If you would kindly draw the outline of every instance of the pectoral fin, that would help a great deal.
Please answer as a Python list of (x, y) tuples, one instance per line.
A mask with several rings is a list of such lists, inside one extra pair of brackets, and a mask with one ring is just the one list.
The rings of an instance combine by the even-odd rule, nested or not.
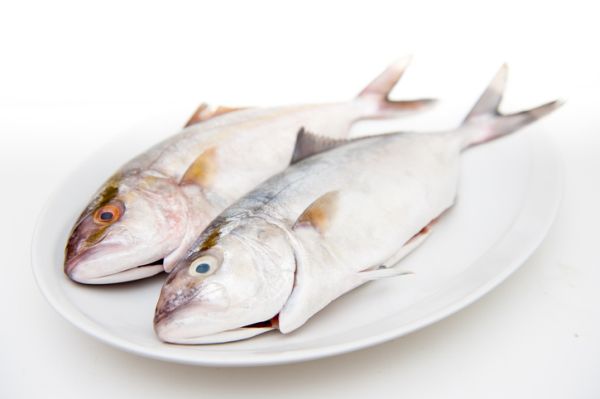
[(339, 193), (338, 191), (332, 191), (323, 195), (313, 202), (298, 218), (294, 225), (294, 229), (302, 227), (311, 227), (317, 230), (321, 234), (327, 231), (336, 212)]
[(206, 103), (202, 103), (196, 110), (187, 122), (184, 127), (187, 127), (210, 119), (223, 114), (239, 110), (246, 109), (244, 108), (238, 108), (222, 106), (211, 106)]
[(412, 237), (401, 247), (399, 251), (377, 268), (365, 270), (359, 273), (369, 280), (413, 274), (413, 272), (404, 270), (397, 264), (410, 253), (424, 242), (427, 237), (431, 234), (431, 226), (437, 221), (437, 217)]
[(210, 185), (214, 179), (217, 169), (217, 155), (216, 148), (212, 147), (201, 153), (189, 167), (180, 180), (180, 184), (195, 184), (205, 188)]

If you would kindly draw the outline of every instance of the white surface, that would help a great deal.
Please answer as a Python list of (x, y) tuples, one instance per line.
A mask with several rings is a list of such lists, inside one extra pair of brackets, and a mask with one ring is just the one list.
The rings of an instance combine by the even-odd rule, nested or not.
[[(595, 20), (598, 13), (582, 2), (475, 4), (460, 2), (399, 4), (391, 8), (373, 0), (361, 7), (327, 6), (306, 2), (294, 7), (277, 3), (240, 5), (179, 3), (165, 8), (144, 4), (17, 3), (0, 5), (0, 104), (0, 149), (3, 227), (0, 237), (4, 265), (0, 338), (0, 397), (119, 398), (141, 393), (148, 398), (183, 397), (305, 397), (309, 395), (464, 398), (492, 397), (597, 398), (600, 392), (600, 321), (599, 258), (597, 251), (600, 192), (600, 117), (597, 110), (600, 66), (595, 43), (600, 34)], [(490, 294), (468, 308), (428, 328), (395, 341), (347, 355), (295, 365), (247, 369), (216, 369), (174, 365), (123, 353), (77, 331), (47, 305), (35, 287), (28, 261), (33, 223), (49, 194), (68, 173), (100, 146), (151, 117), (161, 117), (161, 105), (169, 101), (189, 102), (189, 109), (180, 109), (182, 122), (199, 101), (247, 104), (267, 104), (340, 99), (352, 95), (390, 60), (412, 50), (418, 55), (396, 94), (441, 96), (445, 101), (426, 122), (441, 128), (457, 123), (461, 116), (445, 112), (448, 101), (465, 112), (503, 60), (511, 64), (507, 109), (517, 109), (561, 95), (569, 102), (542, 127), (557, 143), (565, 162), (566, 187), (559, 215), (544, 243), (520, 270)]]
[(63, 273), (64, 248), (72, 225), (97, 189), (118, 166), (136, 154), (138, 145), (152, 146), (170, 128), (152, 118), (132, 131), (125, 132), (76, 168), (57, 189), (45, 206), (37, 225), (32, 244), (32, 262), (34, 274), (42, 291), (54, 308), (77, 327), (111, 345), (148, 357), (181, 363), (214, 366), (243, 366), (280, 364), (320, 358), (351, 351), (393, 339), (428, 325), (468, 305), (502, 281), (528, 258), (547, 232), (554, 218), (563, 190), (560, 162), (539, 125), (500, 141), (494, 142), (465, 153), (462, 160), (462, 173), (457, 203), (434, 227), (434, 235), (401, 264), (403, 269), (413, 271), (414, 275), (375, 281), (342, 297), (312, 318), (300, 330), (285, 336), (274, 332), (240, 342), (217, 345), (180, 346), (161, 343), (152, 331), (152, 318), (164, 276), (142, 282), (112, 287), (91, 287), (73, 283)]

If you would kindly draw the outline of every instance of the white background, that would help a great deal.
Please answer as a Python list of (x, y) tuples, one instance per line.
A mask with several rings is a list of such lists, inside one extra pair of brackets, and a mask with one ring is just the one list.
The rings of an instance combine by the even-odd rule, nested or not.
[[(479, 398), (600, 398), (600, 258), (597, 253), (600, 194), (600, 143), (598, 13), (584, 2), (397, 2), (368, 1), (355, 6), (344, 3), (254, 1), (242, 2), (68, 2), (0, 2), (0, 147), (2, 272), (0, 342), (0, 397), (117, 398), (138, 395), (150, 398), (305, 397), (309, 395), (360, 397)], [(565, 165), (566, 189), (558, 217), (546, 240), (530, 260), (501, 286), (470, 307), (426, 329), (376, 347), (341, 356), (295, 365), (246, 369), (220, 369), (182, 366), (145, 359), (115, 350), (74, 329), (48, 306), (35, 286), (29, 264), (30, 239), (37, 214), (58, 182), (92, 152), (146, 118), (160, 118), (161, 109), (177, 107), (184, 119), (200, 101), (229, 105), (264, 105), (349, 99), (391, 60), (408, 53), (416, 54), (413, 64), (394, 94), (399, 97), (435, 96), (444, 100), (430, 116), (429, 126), (449, 127), (463, 116), (444, 113), (444, 109), (468, 108), (502, 61), (509, 61), (511, 71), (506, 108), (517, 109), (562, 96), (568, 103), (543, 124), (558, 146)]]

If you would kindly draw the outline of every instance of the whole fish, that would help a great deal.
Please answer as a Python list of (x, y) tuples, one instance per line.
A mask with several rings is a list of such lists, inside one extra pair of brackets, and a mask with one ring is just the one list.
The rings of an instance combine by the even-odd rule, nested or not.
[(164, 270), (169, 272), (177, 260), (213, 218), (234, 201), (263, 181), (287, 167), (293, 150), (298, 128), (305, 126), (333, 137), (345, 137), (353, 123), (361, 119), (394, 117), (423, 108), (433, 100), (392, 101), (387, 98), (389, 93), (403, 73), (409, 61), (406, 57), (392, 65), (366, 87), (353, 101), (328, 104), (239, 109), (201, 106), (192, 117), (182, 132), (160, 143), (126, 164), (101, 187), (74, 225), (66, 246), (64, 271), (72, 279), (80, 283), (103, 284), (139, 279), (154, 275)]
[(360, 138), (349, 141), (324, 138), (301, 131), (298, 135), (292, 166), (270, 179), (232, 205), (213, 221), (166, 280), (159, 298), (154, 319), (155, 331), (161, 340), (173, 343), (191, 344), (224, 342), (243, 339), (277, 328), (283, 333), (294, 331), (335, 298), (368, 281), (406, 273), (396, 263), (419, 245), (430, 233), (434, 221), (453, 204), (456, 195), (461, 151), (508, 134), (551, 112), (561, 104), (555, 101), (527, 111), (504, 115), (498, 112), (507, 71), (504, 66), (457, 130), (433, 133), (399, 133)]

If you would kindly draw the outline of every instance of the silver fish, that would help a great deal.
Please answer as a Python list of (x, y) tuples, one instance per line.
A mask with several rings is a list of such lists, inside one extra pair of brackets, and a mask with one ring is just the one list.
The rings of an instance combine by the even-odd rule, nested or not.
[(328, 104), (239, 109), (201, 106), (192, 117), (182, 132), (153, 147), (126, 164), (103, 185), (75, 223), (66, 247), (64, 271), (72, 279), (80, 283), (97, 284), (113, 283), (144, 278), (173, 268), (176, 260), (185, 254), (185, 250), (216, 215), (241, 196), (269, 177), (286, 168), (293, 150), (297, 130), (303, 125), (337, 138), (347, 136), (351, 124), (361, 119), (394, 117), (421, 109), (433, 100), (393, 101), (388, 99), (388, 94), (402, 75), (409, 61), (406, 57), (389, 67), (369, 85), (353, 101)]
[(503, 67), (457, 130), (432, 133), (398, 133), (361, 138), (349, 141), (324, 138), (301, 131), (298, 135), (293, 163), (287, 170), (271, 178), (228, 208), (210, 224), (164, 283), (158, 302), (154, 321), (156, 334), (162, 341), (185, 344), (215, 343), (243, 339), (274, 329), (287, 333), (294, 331), (335, 298), (368, 281), (406, 273), (397, 263), (427, 238), (436, 219), (453, 204), (456, 196), (461, 151), (508, 134), (553, 111), (561, 104), (555, 101), (533, 109), (513, 114), (501, 114), (498, 110), (505, 84), (506, 67)]

